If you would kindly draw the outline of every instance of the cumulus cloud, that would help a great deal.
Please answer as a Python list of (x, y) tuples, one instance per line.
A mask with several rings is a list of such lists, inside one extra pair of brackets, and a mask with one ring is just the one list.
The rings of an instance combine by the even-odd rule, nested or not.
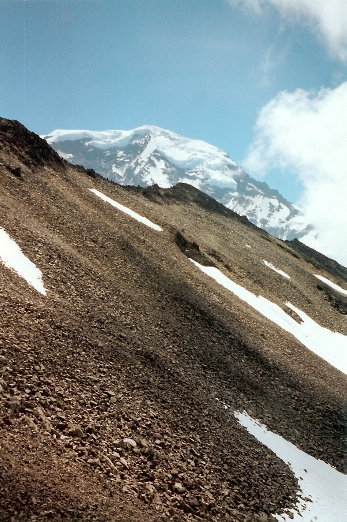
[(312, 29), (320, 34), (332, 55), (347, 63), (347, 4), (346, 0), (226, 0), (230, 5), (250, 9), (257, 14), (260, 14), (266, 6), (270, 5), (279, 11), (283, 19), (291, 21), (304, 20), (310, 25)]
[(261, 109), (256, 123), (255, 136), (244, 165), (251, 175), (265, 174), (268, 168), (283, 168), (290, 171), (301, 180), (304, 187), (304, 193), (299, 203), (304, 209), (308, 221), (313, 224), (318, 233), (318, 237), (308, 237), (304, 242), (347, 265), (347, 244), (346, 240), (347, 220), (346, 206), (347, 202), (346, 158), (347, 138), (346, 110), (347, 104), (347, 81), (335, 88), (322, 89), (317, 92), (298, 89), (293, 92), (281, 92)]

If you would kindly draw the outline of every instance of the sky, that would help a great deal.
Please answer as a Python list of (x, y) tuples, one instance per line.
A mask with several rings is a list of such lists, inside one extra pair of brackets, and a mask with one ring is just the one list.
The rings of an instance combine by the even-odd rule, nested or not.
[[(347, 2), (343, 0), (29, 0), (0, 0), (0, 115), (20, 122), (34, 132), (47, 134), (54, 129), (130, 129), (147, 124), (166, 128), (184, 136), (204, 140), (223, 149), (252, 176), (265, 181), (291, 201), (304, 205), (309, 219), (323, 230), (327, 241), (336, 246), (347, 220), (346, 213), (340, 211), (347, 197), (343, 153), (346, 149), (347, 93)], [(337, 233), (331, 239), (332, 226)]]

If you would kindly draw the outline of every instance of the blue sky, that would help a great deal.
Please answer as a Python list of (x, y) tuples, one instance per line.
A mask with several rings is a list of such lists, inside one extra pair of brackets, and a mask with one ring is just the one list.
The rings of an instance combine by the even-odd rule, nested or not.
[[(188, 137), (202, 139), (224, 149), (236, 161), (247, 166), (250, 174), (263, 179), (292, 201), (301, 200), (306, 180), (295, 169), (295, 163), (282, 156), (277, 159), (265, 150), (266, 169), (258, 168), (251, 150), (263, 138), (268, 121), (259, 126), (259, 112), (282, 92), (294, 93), (299, 88), (314, 98), (321, 88), (335, 90), (346, 78), (345, 40), (321, 20), (326, 14), (323, 0), (316, 0), (317, 10), (307, 6), (309, 0), (282, 0), (281, 9), (277, 0), (108, 0), (0, 0), (0, 116), (18, 120), (36, 133), (47, 133), (55, 128), (128, 129), (145, 124), (158, 125)], [(341, 13), (337, 11), (332, 14), (340, 21)], [(344, 2), (329, 0), (336, 6)], [(254, 130), (258, 120), (258, 130)]]

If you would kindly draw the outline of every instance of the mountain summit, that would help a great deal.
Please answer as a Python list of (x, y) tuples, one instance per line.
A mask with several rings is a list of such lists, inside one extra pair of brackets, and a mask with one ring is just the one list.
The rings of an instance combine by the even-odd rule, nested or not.
[(44, 138), (62, 157), (75, 164), (80, 164), (88, 168), (92, 168), (106, 178), (122, 185), (148, 186), (155, 184), (165, 188), (181, 183), (187, 183), (210, 195), (229, 208), (241, 215), (245, 215), (255, 225), (282, 239), (302, 238), (313, 229), (305, 220), (299, 208), (285, 199), (276, 191), (269, 188), (267, 184), (253, 179), (222, 150), (201, 140), (188, 139), (170, 131), (153, 126), (142, 126), (129, 131), (119, 130), (98, 131), (76, 130), (55, 130)]

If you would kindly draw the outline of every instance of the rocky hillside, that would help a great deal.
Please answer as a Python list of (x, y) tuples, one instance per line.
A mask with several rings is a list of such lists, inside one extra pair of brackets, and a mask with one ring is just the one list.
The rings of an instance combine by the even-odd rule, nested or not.
[(164, 189), (183, 182), (191, 185), (210, 195), (227, 207), (241, 215), (245, 215), (255, 225), (282, 239), (302, 238), (313, 230), (298, 207), (288, 201), (265, 183), (253, 179), (223, 151), (214, 146), (202, 141), (185, 138), (167, 130), (152, 126), (145, 126), (127, 131), (116, 130), (104, 131), (55, 130), (44, 138), (63, 158), (74, 164), (79, 164), (93, 169), (107, 179), (123, 185), (146, 186), (157, 184)]
[[(0, 307), (0, 520), (115, 521), (249, 521), (285, 520), (300, 498), (300, 479), (278, 455), (246, 430), (241, 420), (250, 416), (318, 462), (342, 477), (344, 440), (343, 389), (346, 378), (339, 367), (340, 353), (326, 353), (326, 345), (307, 348), (309, 334), (317, 329), (324, 338), (342, 340), (343, 326), (344, 273), (321, 260), (269, 235), (187, 183), (164, 189), (120, 186), (62, 160), (44, 141), (17, 122), (0, 119)], [(271, 319), (273, 312), (285, 319), (281, 327)], [(309, 324), (304, 336), (294, 333)], [(210, 274), (220, 276), (220, 285)]]

